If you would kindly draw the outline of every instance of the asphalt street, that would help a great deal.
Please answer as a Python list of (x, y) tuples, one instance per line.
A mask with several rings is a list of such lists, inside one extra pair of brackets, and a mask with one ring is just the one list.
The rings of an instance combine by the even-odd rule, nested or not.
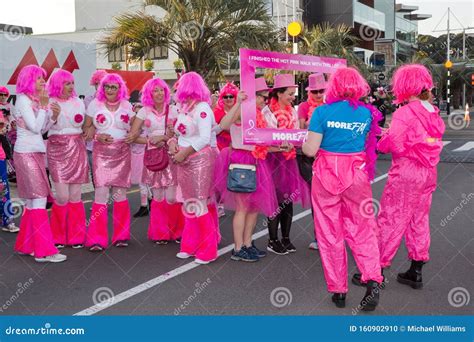
[[(356, 309), (365, 290), (350, 284), (346, 309), (337, 309), (330, 301), (330, 296), (326, 290), (319, 253), (307, 248), (313, 237), (313, 226), (310, 213), (298, 207), (291, 235), (298, 252), (285, 256), (269, 255), (256, 263), (249, 264), (230, 260), (231, 240), (231, 211), (219, 221), (223, 238), (220, 247), (222, 255), (210, 265), (200, 266), (191, 261), (177, 259), (178, 245), (157, 246), (146, 239), (147, 217), (133, 220), (131, 245), (125, 249), (109, 248), (105, 253), (96, 254), (83, 250), (64, 249), (69, 259), (62, 264), (37, 264), (31, 257), (19, 256), (13, 253), (15, 234), (0, 233), (0, 315), (72, 315), (77, 314), (122, 315), (345, 315), (362, 314)], [(396, 274), (409, 266), (405, 246), (401, 247), (388, 274), (388, 283), (381, 295), (381, 301), (375, 315), (472, 315), (473, 306), (470, 297), (474, 292), (473, 277), (474, 163), (445, 163), (439, 164), (439, 181), (431, 212), (431, 260), (424, 268), (424, 289), (414, 290), (396, 282)], [(380, 160), (378, 164), (378, 181), (373, 184), (374, 199), (379, 199), (386, 180), (384, 176), (390, 165), (389, 161)], [(258, 222), (257, 245), (263, 248), (266, 244), (267, 237), (262, 216)], [(139, 204), (138, 191), (134, 187), (129, 195), (133, 213)], [(357, 269), (349, 252), (349, 275)], [(91, 194), (86, 194), (87, 207), (90, 207)]]

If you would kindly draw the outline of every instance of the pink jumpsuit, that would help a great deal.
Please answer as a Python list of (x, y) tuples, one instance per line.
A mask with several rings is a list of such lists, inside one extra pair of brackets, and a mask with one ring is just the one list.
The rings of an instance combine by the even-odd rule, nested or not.
[(389, 267), (404, 236), (409, 259), (417, 261), (429, 261), (430, 232), (429, 221), (429, 215), (432, 199), (432, 193), (436, 190), (437, 178), (437, 171), (436, 166), (440, 159), (440, 154), (443, 146), (441, 138), (445, 130), (445, 124), (439, 115), (439, 111), (436, 107), (434, 112), (429, 112), (418, 99), (400, 108), (395, 112), (389, 129), (379, 142), (378, 150), (385, 153), (392, 153), (393, 159), (388, 178), (381, 200), (381, 209), (378, 218), (380, 262), (382, 268)]
[(313, 165), (312, 194), (312, 202), (314, 210), (314, 221), (324, 273), (327, 284), (328, 291), (332, 293), (348, 293), (346, 242), (351, 249), (357, 265), (362, 274), (362, 282), (373, 280), (380, 283), (383, 279), (379, 262), (379, 256), (375, 234), (376, 222), (372, 210), (362, 210), (361, 204), (368, 199), (372, 200), (372, 191), (367, 173), (364, 169), (365, 163), (365, 153), (338, 153), (328, 152), (320, 149)]

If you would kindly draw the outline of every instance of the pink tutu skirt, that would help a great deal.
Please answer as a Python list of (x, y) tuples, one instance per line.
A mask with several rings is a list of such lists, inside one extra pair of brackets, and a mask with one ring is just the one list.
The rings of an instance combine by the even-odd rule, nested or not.
[(56, 183), (69, 184), (84, 184), (89, 182), (89, 171), (85, 143), (81, 135), (77, 134), (78, 135), (53, 135), (49, 137), (47, 147), (47, 154), (48, 168), (50, 172), (52, 180)]
[(14, 156), (16, 171), (18, 196), (23, 199), (27, 199), (46, 198), (50, 193), (49, 184), (45, 166), (45, 153), (22, 153), (14, 152)]
[(182, 163), (177, 165), (177, 175), (178, 185), (180, 189), (181, 199), (183, 202), (190, 199), (201, 200), (210, 198), (213, 194), (214, 169), (215, 163), (215, 152), (209, 147), (205, 147), (205, 148), (191, 155)]
[(164, 170), (155, 172), (150, 170), (143, 165), (143, 170), (142, 174), (141, 183), (149, 186), (150, 188), (155, 189), (164, 188), (172, 186), (178, 186), (177, 177), (177, 165), (173, 163), (171, 158), (169, 164)]
[[(270, 217), (276, 212), (278, 205), (274, 184), (267, 160), (255, 159), (250, 151), (245, 150), (224, 148), (217, 159), (215, 169), (215, 190), (218, 197), (226, 209), (237, 211), (254, 212), (258, 212)], [(257, 188), (255, 192), (249, 193), (240, 193), (232, 192), (227, 189), (227, 179), (229, 164), (233, 163), (256, 165), (256, 180)]]
[(93, 167), (94, 183), (96, 187), (112, 187), (110, 186), (125, 188), (129, 188), (131, 184), (131, 156), (130, 145), (122, 141), (116, 141), (111, 144), (105, 144), (95, 140), (93, 148)]
[(281, 203), (285, 201), (290, 201), (294, 203), (298, 203), (307, 208), (311, 207), (311, 201), (310, 188), (300, 174), (296, 158), (294, 159), (286, 160), (282, 153), (268, 153), (267, 158), (272, 174), (272, 176), (275, 187), (278, 203)]

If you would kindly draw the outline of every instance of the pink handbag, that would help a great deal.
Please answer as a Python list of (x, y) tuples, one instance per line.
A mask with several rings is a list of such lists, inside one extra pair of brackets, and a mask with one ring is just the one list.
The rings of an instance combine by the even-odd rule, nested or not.
[[(167, 147), (166, 145), (162, 147), (150, 147), (148, 143), (144, 155), (144, 164), (147, 169), (154, 172), (161, 171), (167, 167), (169, 163), (169, 157)], [(165, 120), (165, 133), (166, 135), (166, 130), (168, 115), (169, 107), (168, 105), (166, 109)]]

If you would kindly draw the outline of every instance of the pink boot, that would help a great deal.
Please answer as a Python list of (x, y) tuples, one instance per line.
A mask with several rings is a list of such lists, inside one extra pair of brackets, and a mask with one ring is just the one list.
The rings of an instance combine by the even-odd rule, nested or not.
[(129, 244), (127, 243), (130, 239), (130, 209), (128, 199), (120, 202), (114, 202), (113, 215), (113, 227), (114, 231), (112, 241), (114, 245), (120, 244), (120, 246), (125, 246)]
[(195, 255), (197, 260), (196, 261), (206, 262), (214, 261), (217, 257), (217, 241), (218, 235), (216, 229), (216, 224), (212, 214), (209, 212), (197, 218), (197, 224), (199, 231), (199, 240), (197, 246), (197, 251)]
[(89, 223), (88, 230), (86, 234), (86, 246), (91, 247), (97, 245), (104, 249), (108, 246), (108, 215), (107, 208), (106, 204), (93, 203)]
[(214, 223), (217, 236), (217, 243), (218, 245), (221, 241), (221, 236), (219, 226), (219, 222), (217, 206), (215, 202), (208, 204), (208, 210), (212, 217)]
[(53, 238), (54, 244), (59, 245), (66, 245), (66, 227), (67, 223), (66, 219), (68, 211), (68, 207), (67, 204), (63, 205), (59, 205), (55, 202), (52, 207), (51, 220), (51, 230)]
[(184, 227), (184, 219), (185, 219), (184, 215), (182, 211), (182, 203), (172, 203), (174, 204), (169, 204), (169, 215), (171, 234), (171, 239), (174, 240), (180, 239), (182, 235)]
[(180, 249), (180, 253), (185, 253), (189, 255), (195, 255), (199, 244), (199, 232), (198, 219), (194, 216), (186, 215), (184, 220), (185, 222), (182, 237)]
[(169, 241), (171, 238), (169, 223), (169, 214), (171, 217), (171, 207), (167, 204), (166, 200), (158, 201), (153, 199), (151, 203), (151, 209), (149, 226), (148, 231), (148, 239), (154, 242), (164, 240)]
[(35, 258), (42, 258), (48, 256), (54, 255), (58, 253), (58, 249), (55, 247), (51, 230), (48, 214), (46, 209), (31, 209), (29, 214), (30, 218), (30, 223), (32, 227), (32, 236), (34, 243), (34, 254)]
[(16, 252), (27, 255), (33, 253), (34, 247), (34, 243), (31, 232), (30, 216), (30, 209), (26, 208), (25, 209), (20, 222), (20, 230), (17, 236), (16, 242), (14, 248)]
[(67, 244), (72, 246), (76, 245), (80, 245), (84, 244), (85, 240), (86, 230), (86, 217), (84, 205), (82, 201), (77, 203), (70, 202), (68, 205), (68, 220), (67, 229), (68, 233), (67, 240)]

